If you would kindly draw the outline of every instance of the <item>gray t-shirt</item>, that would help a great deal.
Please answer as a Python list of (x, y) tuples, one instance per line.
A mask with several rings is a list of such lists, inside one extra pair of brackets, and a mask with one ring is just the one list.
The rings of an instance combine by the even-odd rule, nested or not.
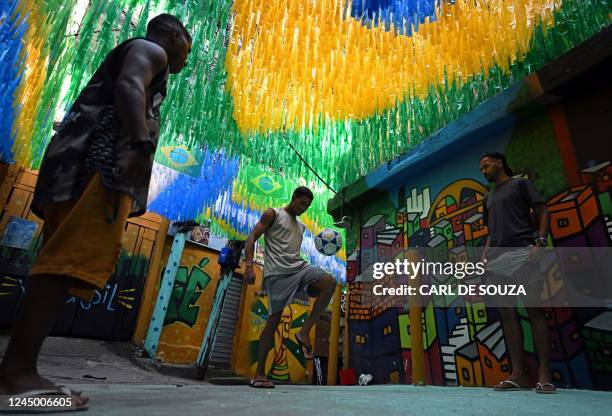
[(299, 271), (307, 265), (300, 255), (300, 249), (303, 238), (303, 234), (306, 228), (305, 225), (296, 218), (288, 214), (284, 208), (273, 208), (276, 214), (274, 221), (265, 232), (264, 236), (265, 240), (264, 255), (264, 276), (281, 275), (287, 275), (295, 273)]
[(530, 210), (540, 203), (545, 203), (531, 182), (522, 178), (510, 178), (493, 189), (485, 198), (485, 206), (484, 219), (489, 229), (489, 247), (524, 247), (533, 243), (538, 233), (534, 218)]

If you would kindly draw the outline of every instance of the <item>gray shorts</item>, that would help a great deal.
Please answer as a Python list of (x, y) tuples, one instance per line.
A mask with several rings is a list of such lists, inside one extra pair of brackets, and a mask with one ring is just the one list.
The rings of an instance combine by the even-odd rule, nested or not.
[[(543, 302), (541, 298), (546, 281), (546, 276), (540, 270), (540, 264), (536, 261), (525, 261), (511, 276), (507, 276), (497, 273), (487, 272), (487, 284), (500, 285), (511, 284), (524, 286), (527, 296), (519, 296), (525, 305), (531, 307), (542, 306)], [(515, 307), (517, 298), (505, 296), (487, 296), (487, 302), (488, 306), (506, 306)]]
[(274, 275), (265, 277), (262, 285), (264, 290), (268, 295), (269, 309), (269, 315), (282, 311), (284, 307), (292, 304), (295, 298), (306, 300), (310, 297), (316, 297), (319, 293), (313, 288), (308, 289), (311, 284), (318, 282), (321, 278), (329, 273), (318, 267), (307, 265), (302, 269), (293, 274), (285, 275)]

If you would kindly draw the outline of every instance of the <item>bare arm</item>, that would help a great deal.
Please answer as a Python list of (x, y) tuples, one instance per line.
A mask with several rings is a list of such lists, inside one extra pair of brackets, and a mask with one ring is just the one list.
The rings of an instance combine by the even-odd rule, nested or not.
[(550, 217), (549, 213), (545, 204), (541, 203), (535, 205), (534, 209), (536, 218), (537, 218), (539, 234), (537, 235), (540, 237), (546, 238), (549, 232)]
[(259, 221), (256, 225), (253, 230), (249, 235), (246, 242), (245, 249), (245, 258), (247, 267), (252, 266), (253, 262), (255, 243), (265, 232), (268, 227), (272, 224), (274, 220), (276, 215), (275, 211), (271, 208), (268, 208), (262, 215)]
[(481, 259), (482, 262), (486, 262), (487, 257), (486, 257), (488, 249), (489, 249), (490, 241), (489, 235), (487, 235), (485, 244), (482, 252)]
[[(486, 241), (482, 252), (481, 259), (482, 262), (486, 262), (486, 257), (490, 244), (490, 230), (488, 230), (486, 238)], [(487, 199), (487, 195), (483, 200), (483, 219), (484, 223), (488, 228), (488, 218)]]
[(148, 140), (148, 131), (146, 123), (146, 90), (153, 78), (167, 66), (167, 56), (163, 48), (151, 42), (143, 40), (135, 40), (127, 52), (122, 65), (120, 73), (116, 81), (114, 93), (118, 116), (122, 126), (123, 134), (127, 135), (134, 141), (145, 144)]

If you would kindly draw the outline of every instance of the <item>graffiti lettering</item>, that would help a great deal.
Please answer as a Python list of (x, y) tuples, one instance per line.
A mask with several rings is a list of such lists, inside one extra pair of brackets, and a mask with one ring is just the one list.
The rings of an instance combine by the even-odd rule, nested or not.
[[(117, 282), (112, 285), (107, 284), (104, 289), (102, 293), (96, 289), (93, 299), (89, 302), (82, 300), (79, 301), (79, 305), (80, 309), (85, 310), (90, 310), (94, 306), (98, 305), (108, 311), (116, 311), (113, 302), (116, 297), (118, 286)], [(76, 303), (77, 299), (74, 295), (67, 300), (66, 304)]]
[(190, 327), (196, 323), (200, 309), (197, 303), (202, 293), (209, 283), (211, 279), (209, 275), (203, 270), (210, 261), (208, 258), (204, 258), (199, 262), (199, 266), (193, 266), (190, 273), (187, 266), (180, 266), (178, 269), (174, 287), (166, 315), (164, 325), (169, 325), (176, 322), (180, 322)]

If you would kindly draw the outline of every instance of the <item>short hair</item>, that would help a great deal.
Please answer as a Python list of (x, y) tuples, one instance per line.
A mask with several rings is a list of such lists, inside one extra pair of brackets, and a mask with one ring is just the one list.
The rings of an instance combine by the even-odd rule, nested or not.
[(163, 34), (169, 34), (172, 30), (176, 30), (184, 35), (189, 42), (193, 42), (191, 36), (183, 24), (176, 16), (169, 14), (160, 14), (149, 21), (147, 27), (147, 35), (152, 33)]
[(509, 166), (507, 162), (506, 156), (504, 154), (497, 152), (490, 152), (483, 155), (480, 160), (481, 160), (488, 157), (494, 159), (502, 161), (502, 165), (507, 175), (511, 177), (515, 175), (513, 171)]
[(299, 186), (301, 187), (296, 188), (293, 193), (292, 195), (292, 199), (303, 196), (305, 196), (311, 200), (311, 202), (314, 198), (314, 196), (312, 192), (309, 188), (304, 186)]

